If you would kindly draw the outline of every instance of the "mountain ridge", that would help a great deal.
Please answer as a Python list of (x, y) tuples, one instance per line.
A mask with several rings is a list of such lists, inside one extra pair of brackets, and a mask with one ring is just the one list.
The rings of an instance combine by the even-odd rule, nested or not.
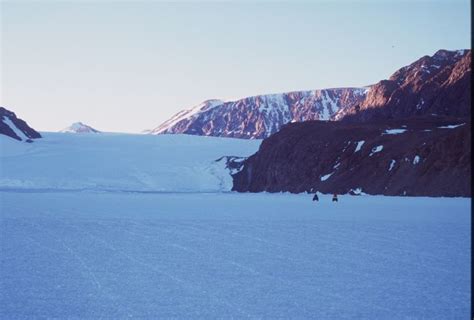
[[(232, 101), (224, 101), (216, 99), (207, 100), (191, 109), (180, 111), (171, 118), (150, 131), (150, 134), (174, 134), (178, 133), (253, 139), (260, 139), (268, 137), (276, 132), (286, 123), (316, 120), (367, 121), (371, 119), (396, 118), (433, 113), (447, 115), (467, 115), (470, 111), (470, 95), (468, 98), (465, 92), (470, 92), (470, 69), (471, 49), (453, 50), (441, 49), (431, 56), (425, 55), (414, 62), (395, 71), (389, 78), (368, 86), (332, 88), (313, 90), (295, 91), (273, 94), (256, 95)], [(454, 100), (463, 101), (462, 105), (456, 108), (446, 106)]]
[(294, 91), (276, 94), (258, 95), (244, 98), (233, 101), (224, 101), (215, 99), (207, 100), (191, 109), (181, 111), (151, 131), (151, 134), (176, 133), (257, 139), (265, 138), (278, 131), (282, 125), (292, 121), (321, 120), (329, 120), (339, 110), (357, 103), (364, 97), (367, 87), (356, 88), (355, 87), (300, 91)]

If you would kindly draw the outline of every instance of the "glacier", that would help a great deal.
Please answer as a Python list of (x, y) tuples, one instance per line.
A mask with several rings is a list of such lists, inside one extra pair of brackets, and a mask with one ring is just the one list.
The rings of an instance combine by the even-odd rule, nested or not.
[(5, 136), (0, 136), (0, 189), (36, 189), (142, 191), (189, 192), (195, 191), (208, 192), (230, 191), (232, 187), (232, 179), (224, 163), (214, 161), (225, 155), (249, 156), (257, 151), (262, 140), (255, 140), (248, 142), (237, 139), (227, 139), (211, 137), (198, 137), (186, 135), (152, 135), (105, 133), (99, 135), (90, 133), (80, 134), (57, 133), (43, 132), (43, 138), (32, 144), (18, 145), (15, 140)]

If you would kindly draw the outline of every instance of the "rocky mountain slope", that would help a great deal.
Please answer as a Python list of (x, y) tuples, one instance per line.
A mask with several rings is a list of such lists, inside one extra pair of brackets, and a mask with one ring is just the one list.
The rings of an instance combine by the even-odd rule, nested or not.
[(432, 56), (425, 56), (413, 63), (398, 70), (387, 80), (383, 80), (374, 85), (361, 88), (349, 88), (302, 91), (279, 94), (254, 96), (235, 101), (224, 102), (219, 100), (209, 100), (189, 110), (182, 111), (150, 132), (153, 134), (176, 133), (244, 138), (265, 138), (276, 132), (286, 123), (314, 120), (330, 120), (367, 121), (374, 119), (402, 118), (416, 115), (433, 114), (457, 116), (469, 115), (470, 109), (470, 96), (471, 50), (460, 50), (454, 51), (440, 50)]
[(0, 134), (8, 136), (19, 141), (32, 142), (32, 139), (41, 138), (40, 134), (29, 126), (26, 122), (18, 118), (13, 112), (6, 109), (0, 106)]
[(75, 123), (74, 123), (70, 126), (60, 131), (60, 132), (67, 133), (99, 133), (101, 132), (81, 122), (77, 122)]
[(265, 191), (274, 192), (287, 191), (296, 193), (315, 190), (325, 193), (336, 192), (340, 194), (364, 192), (370, 194), (421, 196), (470, 196), (471, 158), (470, 119), (428, 116), (399, 120), (389, 120), (367, 123), (312, 121), (287, 125), (279, 132), (263, 141), (258, 152), (244, 161), (233, 165), (240, 167), (234, 175), (234, 190), (242, 192), (258, 192)]
[(286, 123), (313, 120), (328, 120), (338, 111), (352, 106), (359, 103), (364, 99), (367, 88), (339, 88), (337, 89), (330, 89), (307, 91), (301, 91), (277, 94), (255, 96), (233, 101), (224, 102), (219, 100), (209, 100), (189, 110), (182, 111), (150, 132), (153, 134), (172, 133), (179, 133), (253, 139), (259, 139), (267, 137), (276, 132)]
[(431, 114), (455, 116), (470, 116), (470, 93), (471, 87), (470, 83), (471, 71), (471, 50), (460, 50), (454, 51), (440, 50), (432, 56), (425, 56), (413, 63), (396, 71), (388, 80), (384, 80), (370, 87), (365, 99), (360, 103), (339, 111), (335, 117), (336, 121), (342, 119), (350, 121), (367, 121), (379, 119), (402, 118), (417, 115)]

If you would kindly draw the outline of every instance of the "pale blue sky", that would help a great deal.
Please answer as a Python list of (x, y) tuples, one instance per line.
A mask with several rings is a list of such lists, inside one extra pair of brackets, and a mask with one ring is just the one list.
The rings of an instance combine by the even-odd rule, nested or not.
[(322, 1), (277, 3), (273, 2), (210, 2), (166, 3), (154, 1), (129, 2), (105, 1), (16, 1), (1, 3), (1, 61), (0, 104), (12, 110), (38, 130), (57, 131), (79, 120), (103, 131), (136, 132), (156, 126), (177, 112), (210, 98), (231, 99), (260, 94), (332, 87), (364, 86), (388, 77), (397, 69), (425, 55), (431, 55), (439, 49), (461, 49), (470, 47), (470, 2), (461, 0), (415, 1)]

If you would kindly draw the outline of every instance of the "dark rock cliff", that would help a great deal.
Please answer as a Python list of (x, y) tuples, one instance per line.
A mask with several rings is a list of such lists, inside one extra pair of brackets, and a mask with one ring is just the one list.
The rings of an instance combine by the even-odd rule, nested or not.
[(469, 119), (427, 116), (400, 120), (386, 120), (364, 124), (340, 122), (317, 121), (289, 124), (279, 132), (264, 140), (258, 152), (244, 161), (241, 171), (233, 175), (235, 191), (246, 192), (274, 192), (287, 191), (295, 193), (314, 191), (344, 194), (357, 190), (370, 194), (419, 196), (471, 196), (471, 149), (470, 123)]
[(0, 134), (8, 136), (12, 138), (20, 141), (24, 140), (29, 142), (33, 141), (31, 139), (41, 138), (41, 135), (36, 131), (30, 127), (28, 125), (26, 122), (16, 117), (15, 113), (12, 112), (0, 106)]

